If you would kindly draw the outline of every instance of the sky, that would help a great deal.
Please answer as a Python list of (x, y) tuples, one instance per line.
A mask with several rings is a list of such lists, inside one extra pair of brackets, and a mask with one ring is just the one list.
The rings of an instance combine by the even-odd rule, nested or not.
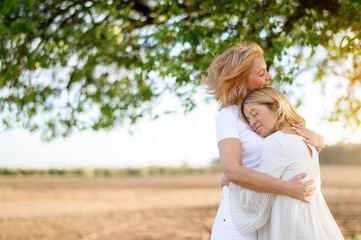
[[(186, 163), (194, 167), (201, 167), (208, 166), (218, 155), (216, 139), (215, 126), (219, 106), (215, 101), (205, 102), (207, 96), (203, 88), (196, 94), (197, 107), (191, 112), (185, 115), (178, 106), (178, 113), (165, 115), (154, 121), (142, 119), (134, 126), (125, 125), (108, 132), (104, 131), (96, 132), (89, 131), (77, 132), (65, 139), (60, 139), (47, 143), (41, 141), (39, 133), (31, 134), (21, 129), (15, 129), (0, 134), (0, 168), (66, 168), (89, 167), (116, 168), (155, 166), (169, 166), (178, 167)], [(296, 97), (301, 97), (303, 102), (299, 110), (300, 114), (306, 119), (308, 128), (317, 132), (323, 136), (327, 145), (335, 144), (341, 141), (355, 143), (361, 143), (361, 132), (349, 133), (342, 128), (343, 123), (329, 123), (324, 119), (332, 109), (336, 98), (341, 94), (345, 94), (342, 85), (342, 79), (331, 78), (321, 84), (312, 82), (312, 70), (301, 75), (289, 89), (293, 93), (288, 96), (293, 104)], [(167, 95), (159, 108), (167, 108), (171, 109), (179, 105), (179, 99)]]

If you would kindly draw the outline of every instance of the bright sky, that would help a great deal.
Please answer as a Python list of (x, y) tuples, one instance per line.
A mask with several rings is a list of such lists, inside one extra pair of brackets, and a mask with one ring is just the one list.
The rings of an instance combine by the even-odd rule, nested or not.
[[(190, 165), (196, 167), (207, 166), (213, 159), (218, 157), (215, 130), (215, 123), (218, 112), (218, 104), (214, 101), (208, 104), (203, 101), (206, 97), (204, 91), (200, 91), (197, 95), (198, 108), (185, 116), (180, 109), (178, 114), (165, 115), (154, 121), (142, 120), (135, 126), (130, 129), (135, 133), (129, 135), (129, 126), (124, 126), (109, 132), (94, 132), (88, 131), (76, 133), (65, 139), (58, 139), (49, 143), (41, 142), (39, 134), (30, 134), (20, 129), (8, 131), (0, 135), (0, 143), (2, 150), (0, 154), (0, 168), (64, 168), (87, 167), (121, 167), (162, 166), (180, 166), (186, 162)], [(293, 94), (289, 96), (292, 103), (294, 96), (302, 96), (303, 103), (299, 111), (306, 119), (308, 127), (324, 136), (326, 144), (334, 144), (342, 140), (346, 142), (361, 142), (361, 133), (350, 134), (344, 131), (341, 123), (329, 123), (323, 119), (332, 108), (336, 97), (340, 94), (344, 94), (343, 89), (335, 86), (343, 80), (335, 79), (328, 79), (325, 85), (311, 82), (312, 74), (309, 72), (299, 77), (292, 88)], [(178, 100), (171, 97), (166, 97), (162, 107), (171, 108), (178, 104)], [(325, 97), (321, 94), (323, 87), (326, 93)]]
[[(22, 130), (16, 130), (0, 134), (0, 144), (3, 150), (0, 154), (0, 167), (12, 168), (16, 167), (29, 168), (69, 168), (81, 166), (100, 167), (136, 167), (153, 165), (158, 166), (179, 166), (186, 162), (194, 166), (207, 166), (213, 158), (217, 157), (217, 151), (215, 137), (215, 121), (217, 114), (217, 103), (206, 105), (202, 100), (196, 110), (186, 115), (181, 113), (164, 115), (159, 119), (154, 121), (141, 120), (136, 126), (119, 128), (109, 132), (94, 132), (88, 131), (74, 134), (66, 139), (58, 139), (50, 143), (42, 143), (38, 134), (29, 134)], [(169, 98), (167, 104), (176, 104), (177, 100)], [(134, 134), (128, 133), (130, 128)]]

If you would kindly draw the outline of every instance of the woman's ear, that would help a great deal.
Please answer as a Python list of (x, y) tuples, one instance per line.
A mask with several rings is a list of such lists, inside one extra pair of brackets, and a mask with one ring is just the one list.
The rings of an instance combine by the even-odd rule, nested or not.
[(277, 104), (273, 104), (272, 106), (272, 110), (277, 111), (279, 109), (279, 105)]

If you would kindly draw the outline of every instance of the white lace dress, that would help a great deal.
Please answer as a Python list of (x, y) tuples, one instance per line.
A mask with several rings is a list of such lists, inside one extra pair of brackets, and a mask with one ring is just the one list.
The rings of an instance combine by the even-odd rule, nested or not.
[(278, 131), (265, 139), (263, 144), (263, 156), (259, 166), (259, 171), (273, 176), (286, 181), (298, 174), (304, 172), (308, 173), (305, 181), (311, 178), (315, 180), (316, 191), (314, 195), (310, 197), (310, 203), (306, 203), (283, 195), (276, 195), (268, 193), (262, 193), (253, 191), (232, 183), (230, 185), (230, 203), (232, 219), (237, 230), (243, 234), (258, 230), (258, 240), (335, 240), (344, 239), (341, 232), (328, 208), (321, 191), (321, 183), (318, 156), (317, 152), (314, 147), (309, 146), (312, 150), (312, 158), (309, 152), (306, 144), (302, 141), (302, 137), (296, 135), (283, 133)]

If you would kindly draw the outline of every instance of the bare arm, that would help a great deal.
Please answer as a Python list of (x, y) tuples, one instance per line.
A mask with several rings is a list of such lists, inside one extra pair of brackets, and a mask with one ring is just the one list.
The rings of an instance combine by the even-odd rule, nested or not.
[(236, 138), (227, 138), (218, 143), (221, 165), (224, 171), (226, 178), (222, 181), (229, 181), (250, 189), (261, 192), (265, 192), (286, 195), (306, 202), (310, 202), (305, 198), (314, 192), (315, 188), (316, 187), (310, 186), (315, 180), (310, 180), (304, 183), (301, 179), (307, 175), (305, 174), (300, 174), (288, 181), (283, 181), (266, 174), (256, 171), (246, 167), (242, 166), (242, 157), (240, 140)]

